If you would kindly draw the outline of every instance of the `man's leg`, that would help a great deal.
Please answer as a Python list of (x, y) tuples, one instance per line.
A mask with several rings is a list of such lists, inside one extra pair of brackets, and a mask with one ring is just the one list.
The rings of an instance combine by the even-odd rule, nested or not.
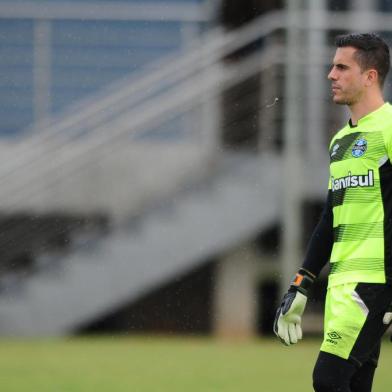
[[(332, 354), (321, 352), (320, 353), (316, 363), (313, 374), (313, 384), (315, 392), (371, 392), (375, 370), (377, 366), (377, 361), (372, 358), (372, 359), (366, 362), (358, 369), (353, 363)], [(380, 346), (379, 344), (375, 351), (378, 357)]]
[(313, 373), (313, 385), (315, 392), (353, 392), (350, 388), (350, 383), (353, 376), (357, 369), (355, 365), (349, 361), (332, 354), (321, 351), (317, 360)]
[(370, 392), (372, 389), (373, 382), (375, 371), (377, 367), (378, 360), (380, 352), (381, 341), (375, 348), (369, 360), (362, 365), (354, 374), (352, 377), (350, 386), (352, 392)]
[(346, 284), (330, 288), (327, 294), (325, 318), (325, 332), (320, 354), (315, 367), (313, 377), (315, 392), (370, 392), (377, 363), (381, 338), (387, 328), (383, 323), (383, 317), (385, 312), (392, 300), (392, 290), (390, 286), (379, 284), (370, 284), (361, 283), (357, 284)]
[(350, 392), (371, 392), (373, 383), (374, 376), (376, 368), (375, 363), (367, 362), (359, 368), (353, 377), (351, 383), (351, 387)]

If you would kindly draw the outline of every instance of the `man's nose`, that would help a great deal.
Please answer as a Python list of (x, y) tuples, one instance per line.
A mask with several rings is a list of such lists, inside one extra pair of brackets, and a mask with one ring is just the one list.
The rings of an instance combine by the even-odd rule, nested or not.
[(334, 70), (335, 69), (331, 69), (331, 70), (328, 75), (327, 78), (330, 80), (336, 80), (336, 76)]

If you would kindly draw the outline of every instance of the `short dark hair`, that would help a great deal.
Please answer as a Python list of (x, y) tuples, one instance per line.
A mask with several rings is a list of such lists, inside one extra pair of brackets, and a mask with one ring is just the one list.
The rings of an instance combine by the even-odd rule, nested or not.
[(336, 47), (353, 47), (358, 50), (354, 53), (354, 57), (363, 72), (364, 71), (373, 68), (378, 72), (380, 86), (382, 87), (390, 68), (390, 57), (388, 44), (377, 34), (373, 33), (354, 33), (350, 34), (340, 35), (336, 37), (335, 42)]

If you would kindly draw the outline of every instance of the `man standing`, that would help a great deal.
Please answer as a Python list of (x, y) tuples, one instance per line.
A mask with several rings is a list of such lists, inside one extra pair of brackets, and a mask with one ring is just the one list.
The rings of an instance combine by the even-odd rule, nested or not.
[(292, 345), (302, 338), (301, 317), (305, 308), (309, 288), (325, 264), (330, 260), (330, 269), (324, 319), (324, 338), (313, 374), (313, 384), (315, 392), (367, 392), (371, 390), (380, 351), (381, 338), (391, 322), (392, 316), (389, 312), (392, 296), (392, 106), (383, 99), (382, 87), (390, 67), (389, 47), (377, 34), (348, 34), (336, 38), (336, 51), (328, 78), (332, 83), (333, 100), (336, 104), (347, 105), (351, 115), (350, 120), (334, 137), (330, 145), (330, 177), (327, 201), (320, 221), (310, 240), (303, 265), (294, 278), (277, 312), (273, 330), (285, 345)]

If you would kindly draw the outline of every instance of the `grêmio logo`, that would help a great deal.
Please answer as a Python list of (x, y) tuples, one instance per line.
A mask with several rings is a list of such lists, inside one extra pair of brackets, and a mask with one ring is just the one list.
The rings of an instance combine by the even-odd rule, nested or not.
[(326, 339), (326, 342), (328, 342), (332, 344), (337, 345), (339, 339), (343, 339), (342, 338), (336, 331), (331, 332), (327, 333), (328, 337), (328, 339)]
[(331, 177), (331, 183), (332, 191), (335, 191), (348, 188), (363, 187), (370, 187), (374, 186), (374, 174), (373, 170), (368, 170), (368, 173), (364, 175), (352, 175), (350, 171), (347, 176), (335, 179), (334, 177)]

